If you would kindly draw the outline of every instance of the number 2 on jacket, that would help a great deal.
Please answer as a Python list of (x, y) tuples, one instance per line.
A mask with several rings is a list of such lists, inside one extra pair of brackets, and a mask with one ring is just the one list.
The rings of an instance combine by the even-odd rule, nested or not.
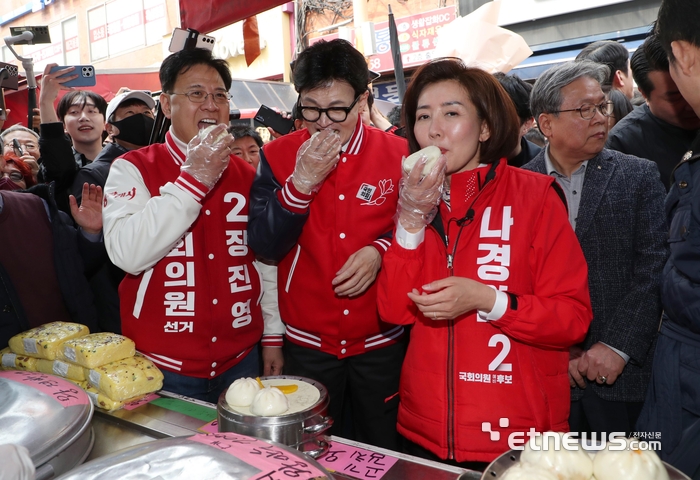
[(489, 339), (488, 346), (491, 347), (495, 347), (499, 344), (502, 344), (502, 349), (488, 366), (488, 371), (497, 371), (512, 372), (512, 363), (503, 363), (511, 348), (510, 338), (503, 334), (495, 334)]

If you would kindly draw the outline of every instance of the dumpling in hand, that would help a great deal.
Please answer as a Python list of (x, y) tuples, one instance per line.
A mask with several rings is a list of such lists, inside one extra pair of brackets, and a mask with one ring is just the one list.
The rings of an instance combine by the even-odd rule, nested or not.
[(246, 378), (240, 378), (234, 381), (227, 391), (225, 398), (227, 403), (232, 406), (245, 407), (250, 406), (253, 401), (256, 394), (260, 391), (260, 387), (257, 381), (253, 378), (248, 377)]
[(501, 478), (503, 480), (559, 480), (559, 477), (555, 474), (547, 470), (537, 466), (528, 464), (522, 464), (522, 463), (509, 468)]
[(442, 152), (437, 146), (428, 146), (412, 154), (403, 160), (403, 169), (406, 173), (410, 174), (415, 164), (423, 157), (427, 158), (423, 168), (422, 176), (427, 176), (436, 164)]
[(279, 415), (285, 412), (289, 409), (289, 403), (287, 397), (278, 389), (274, 387), (265, 387), (256, 394), (251, 406), (251, 413), (260, 416), (272, 416)]
[(526, 445), (520, 459), (522, 463), (538, 466), (569, 480), (589, 480), (593, 472), (592, 461), (586, 452), (580, 447), (574, 450), (564, 449), (563, 434), (556, 432), (547, 432), (530, 440)]
[[(648, 443), (637, 439), (627, 439), (621, 438), (607, 444), (605, 449), (596, 454), (592, 465), (596, 480), (616, 480), (623, 479), (646, 480), (670, 480), (667, 471), (657, 454), (649, 448)], [(610, 449), (614, 445), (619, 445), (618, 441), (623, 441), (625, 445), (624, 450)]]

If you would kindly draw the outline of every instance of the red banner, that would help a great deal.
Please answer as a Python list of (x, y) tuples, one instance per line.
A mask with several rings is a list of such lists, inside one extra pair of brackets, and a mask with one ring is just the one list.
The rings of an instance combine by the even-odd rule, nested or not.
[(190, 28), (203, 33), (208, 33), (218, 29), (288, 2), (290, 0), (266, 0), (244, 1), (216, 0), (179, 0), (182, 28)]

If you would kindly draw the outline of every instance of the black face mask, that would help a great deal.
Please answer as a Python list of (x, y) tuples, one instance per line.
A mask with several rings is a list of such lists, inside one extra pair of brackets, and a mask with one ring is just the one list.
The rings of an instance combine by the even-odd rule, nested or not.
[(109, 122), (118, 128), (120, 133), (114, 138), (136, 145), (141, 146), (147, 146), (154, 124), (154, 118), (142, 114), (135, 114), (118, 121)]

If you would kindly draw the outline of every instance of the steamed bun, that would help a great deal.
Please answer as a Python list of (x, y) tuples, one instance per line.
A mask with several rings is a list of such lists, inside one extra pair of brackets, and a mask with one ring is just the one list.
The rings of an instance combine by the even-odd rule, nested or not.
[(415, 165), (421, 158), (425, 156), (427, 160), (423, 168), (422, 175), (425, 176), (429, 174), (437, 162), (437, 161), (441, 154), (441, 150), (435, 146), (428, 146), (412, 154), (403, 160), (403, 170), (409, 174)]
[[(647, 480), (670, 480), (667, 471), (657, 454), (648, 448), (648, 443), (634, 439), (621, 439), (625, 444), (625, 450), (610, 450), (611, 444), (607, 443), (606, 448), (596, 454), (592, 465), (596, 480), (613, 480), (624, 479)], [(632, 446), (634, 441), (638, 442), (634, 449)]]
[(240, 378), (234, 381), (232, 385), (229, 388), (225, 396), (226, 401), (229, 405), (234, 406), (243, 407), (250, 406), (253, 401), (256, 394), (260, 391), (260, 387), (257, 381), (253, 378), (248, 377), (246, 378)]
[[(199, 137), (202, 142), (218, 125), (211, 125), (204, 128), (199, 131)], [(212, 145), (217, 143), (221, 141), (229, 132), (225, 129), (212, 141)]]
[[(531, 439), (526, 445), (520, 457), (521, 463), (533, 465), (543, 468), (563, 478), (571, 480), (589, 480), (593, 472), (593, 467), (591, 459), (583, 449), (569, 450), (563, 448), (562, 433), (554, 432), (548, 432)], [(559, 437), (558, 443), (555, 437)]]
[(559, 480), (559, 477), (553, 473), (543, 468), (533, 465), (521, 463), (509, 468), (501, 478), (503, 480)]
[(289, 409), (289, 402), (285, 394), (275, 387), (265, 387), (255, 394), (251, 407), (251, 414), (262, 416), (272, 416), (279, 415), (285, 412)]

